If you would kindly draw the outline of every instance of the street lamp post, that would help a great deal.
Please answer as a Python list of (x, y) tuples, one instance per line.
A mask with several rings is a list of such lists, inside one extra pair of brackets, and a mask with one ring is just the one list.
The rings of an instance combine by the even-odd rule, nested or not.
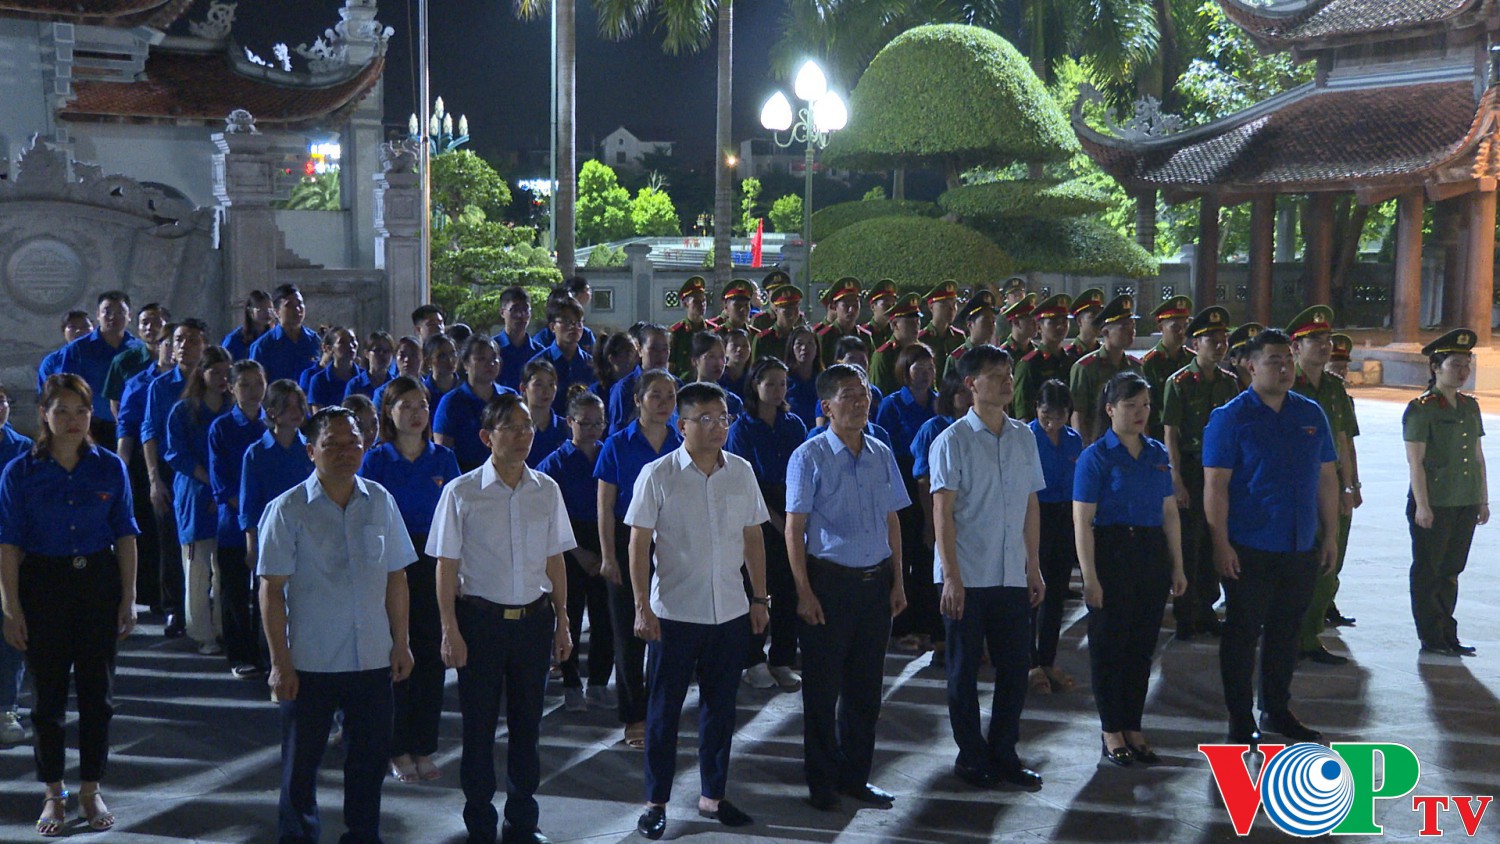
[[(794, 115), (792, 103), (783, 92), (777, 91), (765, 103), (761, 111), (761, 125), (772, 132), (774, 144), (782, 148), (789, 148), (798, 143), (805, 143), (804, 178), (804, 198), (802, 238), (806, 255), (803, 298), (811, 301), (811, 255), (812, 244), (810, 222), (812, 210), (812, 177), (816, 151), (827, 146), (831, 133), (845, 128), (848, 120), (848, 109), (843, 99), (828, 87), (826, 75), (815, 61), (809, 60), (802, 65), (794, 79), (794, 95), (804, 104)], [(782, 132), (788, 133), (783, 141)]]

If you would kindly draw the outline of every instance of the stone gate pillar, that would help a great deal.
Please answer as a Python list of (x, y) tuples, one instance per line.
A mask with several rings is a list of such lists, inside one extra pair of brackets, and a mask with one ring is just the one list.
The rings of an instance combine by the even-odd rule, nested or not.
[(219, 152), (213, 156), (214, 193), (219, 202), (219, 243), (224, 255), (225, 287), (231, 301), (227, 304), (232, 311), (254, 289), (269, 291), (277, 285), (276, 269), (281, 240), (270, 204), (274, 197), (276, 161), (271, 152), (273, 139), (255, 130), (252, 116), (244, 110), (236, 110), (228, 119), (225, 131), (211, 135)]
[(389, 307), (386, 324), (390, 326), (408, 325), (411, 312), (424, 303), (427, 287), (427, 268), (422, 265), (421, 233), (423, 208), (420, 176), (416, 170), (416, 146), (404, 143), (385, 143), (381, 148), (382, 172), (375, 176), (374, 203), (375, 267), (385, 270)]

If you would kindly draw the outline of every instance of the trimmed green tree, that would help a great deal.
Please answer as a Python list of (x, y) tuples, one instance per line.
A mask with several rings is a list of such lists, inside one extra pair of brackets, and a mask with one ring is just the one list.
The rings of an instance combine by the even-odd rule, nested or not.
[(887, 216), (855, 223), (840, 230), (818, 245), (813, 263), (814, 283), (830, 283), (847, 274), (866, 279), (896, 278), (903, 289), (920, 293), (946, 278), (997, 280), (1016, 271), (1013, 259), (992, 241), (973, 229), (940, 219), (912, 216)]
[(779, 198), (773, 203), (769, 216), (773, 232), (801, 232), (803, 219), (803, 201), (801, 197), (794, 194), (789, 194)]
[(632, 234), (631, 203), (629, 192), (619, 184), (615, 170), (596, 160), (585, 161), (579, 172), (576, 211), (576, 229), (579, 240), (585, 244), (605, 242), (628, 237)]
[(635, 234), (639, 236), (677, 236), (682, 232), (678, 215), (670, 196), (662, 190), (648, 186), (640, 189), (631, 204), (630, 217)]

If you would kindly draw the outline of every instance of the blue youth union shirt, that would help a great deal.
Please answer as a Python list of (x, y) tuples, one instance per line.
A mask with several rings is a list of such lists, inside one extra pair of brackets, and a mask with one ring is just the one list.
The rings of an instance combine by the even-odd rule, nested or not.
[[(1140, 455), (1133, 458), (1113, 430), (1109, 428), (1099, 440), (1084, 449), (1076, 465), (1073, 493), (1075, 501), (1096, 504), (1096, 510), (1093, 524), (1097, 526), (1122, 525), (1142, 527), (1160, 527), (1163, 523), (1163, 499), (1173, 496), (1169, 456), (1165, 446), (1153, 439), (1144, 436)], [(1039, 453), (1043, 446), (1038, 442)]]

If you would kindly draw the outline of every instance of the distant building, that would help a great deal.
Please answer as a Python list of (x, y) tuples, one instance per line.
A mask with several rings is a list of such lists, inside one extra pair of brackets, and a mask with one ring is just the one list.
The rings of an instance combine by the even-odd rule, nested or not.
[[(787, 148), (780, 147), (769, 138), (759, 137), (743, 140), (739, 146), (739, 160), (736, 165), (736, 179), (761, 178), (769, 174), (788, 174), (799, 177), (804, 176), (805, 154), (805, 145), (797, 144)], [(846, 183), (851, 172), (844, 169), (828, 169), (820, 162), (815, 162), (814, 172)]]
[(651, 154), (670, 156), (673, 152), (674, 143), (669, 141), (649, 141), (640, 139), (637, 135), (625, 127), (621, 126), (606, 136), (600, 143), (600, 160), (613, 168), (639, 169), (645, 156)]

